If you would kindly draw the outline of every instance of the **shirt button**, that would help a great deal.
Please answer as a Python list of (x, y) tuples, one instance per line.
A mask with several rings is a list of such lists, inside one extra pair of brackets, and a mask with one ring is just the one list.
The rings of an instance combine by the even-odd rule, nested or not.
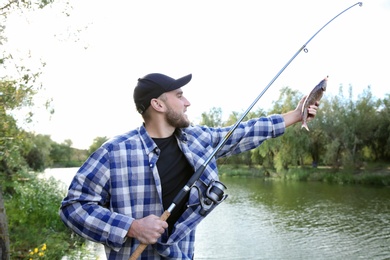
[(151, 163), (150, 166), (150, 168), (153, 168), (153, 163)]

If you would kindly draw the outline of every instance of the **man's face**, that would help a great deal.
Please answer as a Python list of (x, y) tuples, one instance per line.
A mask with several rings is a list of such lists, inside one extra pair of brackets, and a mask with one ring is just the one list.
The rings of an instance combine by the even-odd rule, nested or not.
[(176, 128), (182, 128), (190, 126), (190, 121), (185, 113), (189, 105), (190, 107), (190, 102), (183, 96), (183, 92), (181, 88), (165, 93), (165, 97), (162, 99), (165, 104), (167, 109), (165, 115), (166, 121), (172, 126)]

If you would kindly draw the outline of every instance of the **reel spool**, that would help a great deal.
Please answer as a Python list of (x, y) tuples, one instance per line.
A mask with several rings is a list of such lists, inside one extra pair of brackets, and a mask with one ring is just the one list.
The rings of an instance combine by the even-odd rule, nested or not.
[(207, 213), (214, 204), (218, 205), (219, 204), (226, 199), (228, 195), (225, 195), (224, 192), (227, 188), (222, 182), (216, 181), (213, 180), (209, 185), (209, 186), (206, 192), (206, 196), (204, 198), (202, 195), (199, 189), (198, 188), (201, 207), (200, 214), (203, 216)]

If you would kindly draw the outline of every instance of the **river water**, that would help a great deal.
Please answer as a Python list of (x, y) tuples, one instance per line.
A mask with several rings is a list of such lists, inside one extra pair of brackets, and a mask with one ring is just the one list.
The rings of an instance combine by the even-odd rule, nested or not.
[[(390, 259), (390, 188), (384, 188), (365, 186), (332, 185), (324, 183), (274, 181), (252, 178), (222, 177), (221, 180), (227, 187), (228, 198), (213, 211), (198, 227), (196, 235), (195, 259), (335, 259), (350, 260), (361, 259)], [(45, 172), (47, 176), (52, 176), (64, 182), (64, 186), (68, 186), (77, 168), (51, 169)], [(100, 245), (93, 244), (101, 259), (105, 257)]]

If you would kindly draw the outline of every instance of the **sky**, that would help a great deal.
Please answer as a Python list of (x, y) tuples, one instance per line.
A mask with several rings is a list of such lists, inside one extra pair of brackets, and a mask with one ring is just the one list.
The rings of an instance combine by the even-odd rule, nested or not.
[(241, 1), (225, 0), (171, 1), (124, 1), (90, 0), (80, 1), (70, 0), (67, 7), (61, 2), (43, 10), (9, 16), (6, 26), (7, 48), (26, 63), (37, 63), (42, 60), (46, 63), (40, 78), (44, 88), (37, 96), (38, 100), (53, 99), (52, 103), (55, 113), (51, 116), (37, 108), (35, 123), (23, 127), (30, 131), (50, 135), (53, 140), (60, 143), (67, 139), (71, 140), (75, 148), (87, 149), (96, 137), (113, 137), (142, 125), (142, 118), (136, 111), (133, 102), (133, 90), (139, 78), (147, 74), (158, 72), (177, 78), (192, 73), (193, 77), (190, 83), (183, 88), (184, 94), (191, 103), (187, 113), (192, 122), (199, 123), (202, 112), (209, 112), (212, 107), (221, 108), (225, 119), (232, 111), (244, 112), (255, 99), (295, 54), (299, 53), (258, 101), (253, 109), (260, 108), (267, 111), (278, 98), (280, 89), (287, 86), (306, 94), (325, 77), (329, 76), (326, 95), (337, 95), (341, 84), (346, 90), (351, 85), (356, 96), (369, 86), (375, 98), (383, 98), (390, 93), (389, 61), (390, 57), (390, 0), (378, 0), (362, 1), (363, 6), (356, 5), (335, 19), (310, 41), (305, 52), (299, 50), (317, 31), (336, 15), (358, 2), (343, 0), (314, 1), (310, 0)]

